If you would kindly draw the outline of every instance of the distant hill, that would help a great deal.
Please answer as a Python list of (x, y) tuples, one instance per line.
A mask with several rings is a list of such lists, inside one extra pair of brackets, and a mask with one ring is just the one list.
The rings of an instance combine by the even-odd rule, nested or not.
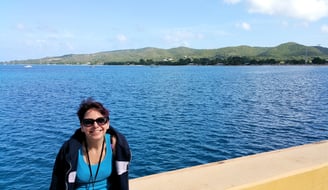
[(274, 47), (259, 47), (243, 46), (229, 47), (214, 49), (195, 49), (184, 47), (180, 47), (169, 49), (163, 49), (150, 47), (138, 49), (133, 49), (110, 51), (88, 54), (72, 54), (55, 57), (47, 57), (38, 59), (22, 60), (15, 60), (8, 63), (16, 63), (31, 64), (35, 63), (50, 64), (102, 64), (110, 62), (123, 63), (134, 62), (138, 62), (141, 60), (151, 60), (155, 62), (166, 60), (176, 60), (189, 58), (194, 59), (206, 58), (210, 59), (221, 58), (226, 58), (235, 56), (246, 57), (253, 59), (275, 59), (279, 60), (298, 59), (304, 59), (308, 57), (319, 57), (323, 59), (328, 59), (328, 48), (319, 46), (306, 46), (292, 42), (288, 42)]
[(328, 48), (313, 47), (301, 45), (296, 43), (289, 42), (289, 43), (282, 44), (276, 47), (270, 48), (266, 51), (260, 54), (259, 55), (259, 56), (266, 57), (271, 57), (277, 59), (283, 59), (287, 57), (290, 59), (294, 58), (296, 59), (300, 58), (304, 58), (305, 56), (312, 57), (318, 56), (319, 57), (327, 57), (327, 52)]

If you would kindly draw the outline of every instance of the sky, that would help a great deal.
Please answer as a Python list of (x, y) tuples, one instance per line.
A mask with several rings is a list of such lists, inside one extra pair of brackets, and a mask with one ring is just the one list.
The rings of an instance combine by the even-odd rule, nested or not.
[(111, 0), (55, 0), (51, 1), (39, 0), (1, 0), (0, 5), (0, 61), (34, 59), (71, 54), (88, 54), (106, 51), (151, 47), (167, 49), (181, 46), (198, 49), (209, 49), (245, 45), (260, 47), (274, 47), (287, 42), (294, 42), (309, 46), (318, 46), (328, 47), (328, 0), (121, 0), (117, 1)]

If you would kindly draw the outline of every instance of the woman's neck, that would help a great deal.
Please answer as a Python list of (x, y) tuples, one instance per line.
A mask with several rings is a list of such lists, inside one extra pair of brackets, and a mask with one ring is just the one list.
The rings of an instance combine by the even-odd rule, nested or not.
[(87, 147), (88, 147), (88, 151), (97, 151), (102, 149), (103, 142), (105, 139), (105, 137), (102, 137), (104, 138), (98, 140), (94, 140), (86, 139)]
[(87, 139), (84, 145), (83, 149), (84, 158), (85, 162), (91, 165), (99, 163), (104, 159), (106, 153), (106, 149), (105, 136), (103, 139), (96, 141), (91, 141)]

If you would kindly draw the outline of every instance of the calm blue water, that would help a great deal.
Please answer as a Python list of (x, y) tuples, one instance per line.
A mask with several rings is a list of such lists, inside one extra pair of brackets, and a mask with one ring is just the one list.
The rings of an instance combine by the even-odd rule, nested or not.
[(131, 166), (131, 178), (247, 155), (328, 139), (328, 67), (296, 66), (246, 66), (239, 67), (211, 66), (155, 67), (133, 66), (40, 66), (36, 65), (28, 69), (20, 65), (0, 65), (0, 119), (2, 128), (0, 138), (0, 189), (47, 189), (50, 180), (54, 159), (62, 143), (79, 127), (76, 111), (81, 99), (91, 96), (105, 104), (111, 111), (111, 124), (125, 134), (130, 143), (133, 154)]

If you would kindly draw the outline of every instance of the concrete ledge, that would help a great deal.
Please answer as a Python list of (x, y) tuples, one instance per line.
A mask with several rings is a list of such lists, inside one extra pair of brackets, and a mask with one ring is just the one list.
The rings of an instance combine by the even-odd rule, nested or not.
[(320, 166), (316, 168), (310, 168), (304, 171), (298, 171), (271, 179), (267, 179), (266, 181), (261, 181), (256, 183), (229, 189), (230, 190), (240, 190), (238, 189), (247, 190), (285, 190), (283, 189), (290, 190), (328, 190), (328, 164)]
[(217, 162), (153, 175), (143, 177), (130, 180), (130, 189), (133, 190), (235, 190), (239, 189), (252, 190), (269, 190), (273, 189), (304, 190), (328, 190), (328, 141), (322, 141), (320, 142), (274, 151)]

